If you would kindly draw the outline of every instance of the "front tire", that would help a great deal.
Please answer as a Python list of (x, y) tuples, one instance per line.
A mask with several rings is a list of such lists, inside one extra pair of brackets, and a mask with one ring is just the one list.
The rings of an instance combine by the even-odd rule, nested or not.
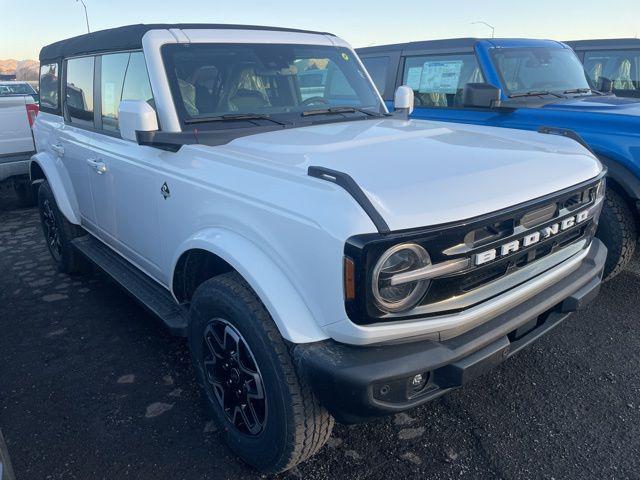
[(297, 373), (289, 350), (266, 309), (251, 289), (237, 273), (231, 272), (206, 281), (196, 290), (191, 303), (189, 333), (189, 345), (198, 383), (217, 424), (225, 433), (227, 443), (232, 450), (247, 463), (264, 472), (275, 473), (287, 470), (315, 454), (324, 444), (331, 434), (334, 420), (320, 404), (303, 378)]
[(82, 236), (86, 234), (82, 228), (69, 222), (60, 211), (50, 186), (46, 180), (40, 186), (38, 194), (38, 204), (42, 228), (49, 251), (57, 267), (60, 272), (69, 274), (79, 272), (83, 270), (85, 266), (85, 261), (71, 243), (72, 239)]
[(608, 254), (604, 270), (604, 280), (609, 281), (626, 268), (632, 259), (635, 251), (638, 233), (635, 216), (625, 199), (613, 189), (609, 188), (606, 193), (605, 201), (596, 236), (602, 240), (608, 250)]

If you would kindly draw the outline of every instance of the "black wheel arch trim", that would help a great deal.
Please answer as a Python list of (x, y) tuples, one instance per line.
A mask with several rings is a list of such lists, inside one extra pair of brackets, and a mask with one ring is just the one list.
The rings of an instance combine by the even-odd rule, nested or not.
[(605, 155), (597, 155), (600, 160), (608, 169), (608, 176), (613, 182), (619, 186), (622, 191), (620, 192), (634, 201), (640, 200), (640, 179), (627, 168), (617, 161), (610, 158)]
[[(607, 177), (611, 179), (622, 191), (620, 192), (637, 204), (640, 199), (640, 179), (628, 169), (619, 162), (604, 154), (599, 154), (576, 132), (570, 129), (554, 127), (544, 126), (539, 128), (538, 133), (549, 134), (567, 137), (577, 142), (586, 148), (604, 164), (607, 168)], [(640, 209), (640, 205), (636, 206)]]
[(334, 183), (341, 187), (354, 198), (354, 199), (371, 219), (379, 233), (390, 233), (390, 228), (382, 216), (376, 209), (364, 192), (354, 179), (349, 175), (343, 172), (323, 167), (313, 166), (308, 166), (308, 173), (309, 176)]

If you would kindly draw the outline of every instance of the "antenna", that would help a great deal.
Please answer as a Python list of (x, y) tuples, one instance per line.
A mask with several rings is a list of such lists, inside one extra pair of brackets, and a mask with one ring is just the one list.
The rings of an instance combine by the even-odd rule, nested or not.
[(491, 37), (491, 38), (495, 38), (495, 27), (492, 25), (486, 22), (482, 21), (474, 21), (476, 22), (471, 22), (471, 24), (481, 24), (486, 26), (490, 28), (492, 32)]
[(82, 5), (84, 9), (86, 24), (87, 29), (87, 33), (91, 33), (90, 31), (89, 22), (86, 4), (85, 4), (84, 0), (76, 0), (76, 3), (80, 2)]

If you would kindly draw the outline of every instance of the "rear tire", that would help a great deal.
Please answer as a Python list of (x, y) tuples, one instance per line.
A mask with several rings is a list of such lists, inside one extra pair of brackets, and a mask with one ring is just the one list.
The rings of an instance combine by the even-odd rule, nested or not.
[[(288, 348), (266, 309), (251, 289), (237, 273), (231, 272), (206, 281), (196, 290), (191, 303), (189, 333), (189, 345), (198, 383), (216, 422), (225, 435), (228, 446), (247, 463), (264, 472), (275, 473), (287, 470), (315, 454), (330, 436), (334, 422), (333, 417), (321, 406), (302, 376), (298, 375)], [(246, 396), (237, 404), (230, 400), (227, 409), (221, 397), (234, 399), (233, 394), (240, 394), (236, 386), (230, 387), (232, 393), (227, 393), (224, 386), (230, 383), (227, 376), (236, 383), (239, 370), (244, 376), (248, 370), (252, 372), (250, 377), (239, 382)], [(237, 363), (233, 363), (233, 355), (223, 352), (223, 343), (231, 351), (237, 347), (238, 357), (245, 358)], [(262, 384), (263, 405), (254, 386)], [(245, 417), (232, 415), (240, 410), (249, 412)], [(254, 425), (253, 431), (249, 432), (248, 425)]]
[(635, 251), (637, 239), (637, 226), (634, 214), (625, 199), (613, 189), (609, 188), (606, 193), (604, 205), (596, 235), (604, 243), (608, 250), (608, 254), (604, 270), (604, 280), (609, 281), (626, 268), (633, 257)]
[(33, 185), (27, 180), (18, 180), (13, 183), (14, 191), (18, 199), (20, 206), (27, 207), (32, 207), (38, 205), (38, 185)]
[(57, 205), (55, 198), (48, 182), (44, 181), (41, 185), (38, 194), (38, 203), (41, 222), (47, 246), (55, 263), (60, 272), (69, 274), (83, 271), (86, 265), (86, 261), (70, 242), (74, 239), (86, 235), (86, 232), (80, 227), (69, 222), (60, 211)]

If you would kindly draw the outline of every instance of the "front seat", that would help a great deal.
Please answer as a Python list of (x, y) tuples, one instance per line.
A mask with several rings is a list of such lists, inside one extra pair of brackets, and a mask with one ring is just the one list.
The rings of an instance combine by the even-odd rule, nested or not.
[(631, 62), (625, 58), (620, 64), (617, 75), (613, 78), (615, 78), (613, 86), (615, 90), (636, 90), (631, 76)]
[(235, 111), (249, 111), (253, 109), (263, 108), (269, 106), (267, 101), (259, 91), (240, 88), (233, 95), (230, 99), (230, 103)]

